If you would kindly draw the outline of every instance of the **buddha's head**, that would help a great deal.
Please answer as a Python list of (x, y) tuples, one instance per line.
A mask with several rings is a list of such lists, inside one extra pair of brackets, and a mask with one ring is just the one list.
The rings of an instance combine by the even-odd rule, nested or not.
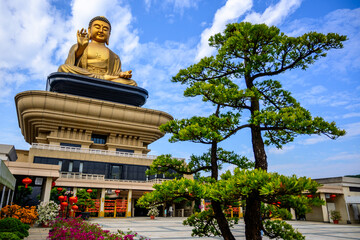
[(103, 16), (97, 16), (90, 20), (89, 25), (88, 31), (89, 33), (90, 39), (97, 42), (109, 44), (109, 39), (111, 31), (111, 25), (108, 19)]

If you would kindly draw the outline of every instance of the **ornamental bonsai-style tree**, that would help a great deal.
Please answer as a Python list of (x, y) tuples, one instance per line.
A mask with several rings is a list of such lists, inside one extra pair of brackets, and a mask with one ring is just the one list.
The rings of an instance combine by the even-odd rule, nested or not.
[[(209, 44), (217, 49), (217, 56), (205, 57), (197, 63), (179, 71), (171, 81), (187, 85), (184, 96), (189, 97), (201, 96), (203, 101), (212, 104), (213, 112), (207, 117), (194, 116), (188, 119), (173, 120), (159, 127), (162, 132), (172, 134), (169, 142), (188, 141), (209, 145), (209, 152), (199, 156), (192, 156), (188, 164), (169, 155), (159, 156), (153, 163), (147, 174), (164, 173), (168, 175), (170, 169), (179, 174), (198, 174), (206, 171), (210, 177), (203, 177), (196, 180), (180, 179), (153, 186), (156, 190), (143, 196), (138, 202), (144, 206), (174, 201), (206, 199), (211, 200), (211, 209), (191, 217), (184, 223), (194, 226), (193, 234), (200, 236), (220, 235), (225, 239), (235, 239), (229, 227), (237, 221), (227, 219), (224, 213), (225, 207), (241, 199), (246, 209), (245, 218), (245, 234), (247, 240), (261, 240), (261, 229), (270, 238), (304, 239), (301, 235), (292, 229), (291, 225), (281, 221), (269, 221), (270, 215), (278, 209), (294, 208), (302, 212), (310, 212), (310, 204), (319, 205), (325, 203), (318, 198), (309, 199), (301, 194), (306, 190), (313, 194), (319, 185), (310, 179), (293, 176), (289, 177), (267, 172), (268, 164), (264, 145), (273, 145), (280, 148), (285, 144), (293, 141), (296, 136), (304, 134), (309, 135), (313, 134), (324, 135), (332, 139), (345, 135), (345, 131), (338, 128), (334, 122), (328, 122), (320, 117), (314, 117), (273, 77), (284, 72), (294, 69), (306, 69), (317, 60), (325, 56), (328, 50), (342, 48), (346, 37), (335, 33), (325, 34), (310, 32), (297, 37), (287, 36), (274, 26), (242, 22), (228, 24), (224, 32), (210, 37)], [(217, 145), (244, 130), (250, 131), (255, 170), (243, 170), (251, 166), (247, 158), (225, 150)], [(219, 171), (224, 164), (230, 164), (238, 167), (233, 174), (227, 172), (220, 177)], [(271, 204), (273, 209), (266, 208)]]

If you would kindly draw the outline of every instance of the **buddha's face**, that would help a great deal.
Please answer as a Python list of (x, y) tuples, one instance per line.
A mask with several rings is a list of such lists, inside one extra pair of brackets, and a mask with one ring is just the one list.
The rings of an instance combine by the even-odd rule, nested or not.
[(108, 45), (108, 42), (110, 34), (110, 28), (109, 24), (100, 20), (95, 20), (92, 24), (88, 31), (91, 39), (94, 41), (102, 43), (107, 43)]

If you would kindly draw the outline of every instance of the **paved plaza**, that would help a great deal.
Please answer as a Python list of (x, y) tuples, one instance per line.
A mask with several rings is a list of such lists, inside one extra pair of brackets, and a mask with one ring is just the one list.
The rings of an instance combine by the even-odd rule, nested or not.
[[(223, 239), (219, 237), (196, 238), (191, 236), (191, 227), (182, 225), (182, 221), (186, 218), (156, 218), (154, 221), (147, 217), (137, 217), (135, 218), (96, 218), (90, 219), (90, 223), (98, 223), (105, 229), (116, 233), (118, 229), (125, 231), (131, 230), (136, 232), (140, 235), (150, 238), (152, 240), (162, 239), (167, 240), (183, 240), (204, 239), (208, 240), (215, 239)], [(360, 225), (358, 224), (338, 225), (326, 223), (299, 221), (289, 221), (292, 225), (305, 235), (307, 240), (360, 240)], [(45, 240), (49, 229), (34, 227), (30, 229), (30, 235), (26, 240)], [(232, 231), (236, 239), (242, 240), (245, 239), (244, 231), (245, 232), (243, 220), (239, 222)], [(269, 240), (265, 236), (263, 240)]]

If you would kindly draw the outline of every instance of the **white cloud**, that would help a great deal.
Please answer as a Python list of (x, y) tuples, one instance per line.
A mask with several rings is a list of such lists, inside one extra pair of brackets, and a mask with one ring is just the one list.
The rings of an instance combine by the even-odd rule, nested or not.
[(197, 48), (198, 52), (196, 57), (196, 61), (200, 60), (202, 57), (211, 55), (214, 50), (208, 46), (208, 41), (209, 37), (215, 34), (223, 31), (228, 23), (235, 21), (247, 11), (251, 9), (252, 5), (252, 0), (228, 0), (224, 6), (217, 11), (214, 17), (211, 27), (204, 30), (201, 35), (201, 39), (199, 44)]
[(345, 125), (346, 134), (345, 137), (352, 137), (360, 135), (360, 122), (357, 122), (353, 123)]
[[(55, 72), (59, 65), (63, 63), (72, 44), (76, 43), (76, 29), (87, 28), (89, 20), (95, 16), (102, 15), (108, 17), (113, 26), (110, 42), (110, 49), (117, 45), (117, 49), (121, 50), (123, 59), (130, 59), (132, 55), (132, 51), (137, 48), (139, 39), (136, 30), (132, 30), (130, 25), (133, 19), (128, 6), (111, 0), (102, 1), (98, 0), (76, 0), (72, 2), (72, 16), (65, 18), (60, 14), (60, 10), (51, 5), (45, 0), (22, 1), (18, 0), (12, 1), (1, 1), (0, 14), (3, 21), (0, 21), (0, 36), (8, 36), (8, 41), (4, 41), (0, 46), (0, 70), (3, 76), (0, 80), (0, 84), (3, 88), (0, 101), (14, 94), (19, 86), (19, 83), (23, 84), (31, 80), (36, 87), (40, 82), (43, 86), (39, 89), (44, 89), (46, 78), (51, 72)], [(86, 5), (86, 11), (83, 10)]]
[(347, 118), (360, 117), (360, 113), (358, 112), (351, 112), (353, 113), (344, 114), (343, 117), (345, 120)]
[(340, 153), (334, 156), (329, 157), (324, 160), (331, 161), (344, 161), (355, 160), (359, 162), (360, 162), (360, 154), (354, 153), (342, 152), (344, 153)]
[(311, 91), (308, 91), (309, 94), (314, 95), (322, 93), (326, 91), (327, 90), (324, 86), (320, 85), (318, 85), (313, 87), (309, 90)]
[(330, 140), (329, 139), (328, 137), (321, 135), (322, 136), (315, 135), (317, 136), (313, 136), (306, 139), (302, 142), (300, 142), (300, 144), (307, 145), (311, 145), (326, 141)]
[(179, 12), (177, 13), (183, 14), (184, 10), (188, 8), (195, 8), (198, 6), (198, 2), (201, 0), (163, 0), (159, 1), (155, 0), (146, 0), (144, 1), (146, 8), (146, 9), (148, 12), (151, 8), (151, 6), (159, 2), (161, 3), (163, 8), (167, 8), (170, 6), (172, 7), (174, 12)]
[(268, 25), (276, 25), (281, 23), (285, 18), (296, 10), (300, 5), (302, 0), (280, 0), (276, 5), (272, 6), (270, 6), (261, 14), (254, 12), (246, 16), (245, 20), (244, 21), (255, 23), (264, 23)]
[(275, 148), (270, 148), (268, 152), (271, 154), (283, 154), (287, 153), (295, 148), (295, 146), (293, 145), (288, 145), (290, 146), (285, 146), (281, 149), (276, 148), (274, 147)]

